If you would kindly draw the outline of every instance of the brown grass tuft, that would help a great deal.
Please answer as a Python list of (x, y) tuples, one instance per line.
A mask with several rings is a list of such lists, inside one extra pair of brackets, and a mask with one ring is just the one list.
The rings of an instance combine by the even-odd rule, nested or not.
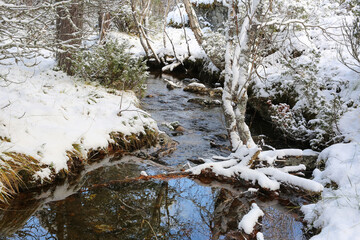
[(3, 156), (0, 155), (0, 191), (0, 202), (7, 202), (12, 196), (18, 192), (20, 187), (26, 187), (24, 182), (29, 180), (37, 171), (41, 171), (42, 167), (39, 161), (32, 157), (27, 155), (13, 152), (3, 152), (2, 154)]

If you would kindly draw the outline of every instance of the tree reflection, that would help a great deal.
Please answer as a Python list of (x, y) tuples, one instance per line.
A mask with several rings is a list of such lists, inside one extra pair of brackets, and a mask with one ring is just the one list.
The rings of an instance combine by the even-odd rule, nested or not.
[[(263, 229), (266, 239), (297, 239), (293, 236), (301, 235), (301, 226), (296, 225), (294, 217), (282, 210), (274, 211), (270, 204), (259, 201), (256, 195), (246, 195), (243, 190), (222, 184), (215, 184), (203, 186), (196, 182), (186, 178), (174, 179), (167, 181), (154, 180), (148, 181), (124, 181), (110, 182), (114, 179), (131, 179), (139, 175), (144, 166), (133, 164), (119, 164), (115, 166), (101, 168), (86, 175), (84, 185), (78, 185), (75, 189), (77, 193), (72, 193), (67, 187), (61, 186), (54, 190), (47, 199), (31, 199), (24, 206), (24, 199), (20, 199), (8, 209), (0, 213), (0, 229), (7, 239), (89, 239), (169, 239), (243, 239), (241, 234), (238, 230), (238, 224), (241, 219), (249, 210), (250, 202), (256, 200), (265, 212)], [(62, 200), (52, 201), (56, 196), (70, 196)], [(109, 182), (112, 184), (104, 184), (100, 186), (96, 184)], [(279, 226), (278, 230), (272, 226)]]

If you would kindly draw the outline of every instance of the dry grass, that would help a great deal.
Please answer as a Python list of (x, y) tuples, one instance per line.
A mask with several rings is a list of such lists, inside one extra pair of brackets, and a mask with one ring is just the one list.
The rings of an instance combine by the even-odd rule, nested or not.
[(18, 192), (20, 187), (25, 187), (25, 180), (28, 181), (37, 171), (41, 170), (42, 166), (39, 161), (32, 157), (27, 155), (13, 152), (3, 152), (0, 156), (0, 202), (8, 202), (9, 198), (14, 194)]

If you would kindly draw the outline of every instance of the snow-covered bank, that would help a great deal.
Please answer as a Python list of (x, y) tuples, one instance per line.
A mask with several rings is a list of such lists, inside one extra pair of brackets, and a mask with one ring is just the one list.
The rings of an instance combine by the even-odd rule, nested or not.
[(339, 127), (346, 141), (352, 141), (348, 143), (341, 143), (330, 146), (321, 152), (318, 158), (318, 163), (325, 166), (322, 170), (317, 169), (313, 172), (314, 180), (326, 186), (323, 191), (319, 202), (304, 206), (300, 209), (305, 213), (305, 220), (309, 223), (311, 227), (321, 229), (320, 233), (311, 239), (359, 239), (358, 234), (360, 231), (360, 177), (359, 173), (360, 165), (360, 109), (355, 109), (344, 114), (339, 121)]
[(157, 126), (154, 120), (146, 113), (137, 107), (138, 101), (135, 95), (129, 91), (123, 92), (106, 89), (100, 86), (95, 86), (66, 75), (65, 73), (52, 70), (55, 63), (51, 60), (44, 60), (41, 64), (33, 68), (28, 68), (21, 66), (1, 66), (0, 74), (8, 74), (5, 81), (1, 79), (0, 94), (0, 157), (2, 165), (12, 160), (6, 153), (13, 152), (29, 156), (49, 166), (36, 174), (41, 179), (48, 178), (52, 170), (56, 172), (68, 169), (69, 152), (75, 151), (85, 159), (89, 150), (104, 149), (108, 147), (109, 143), (115, 143), (110, 133), (116, 133), (124, 136), (144, 134), (148, 130), (157, 131)]
[[(185, 28), (185, 32), (183, 28), (177, 28), (167, 27), (165, 30), (169, 37), (165, 36), (166, 42), (165, 47), (163, 41), (164, 36), (162, 32), (156, 33), (151, 36), (152, 43), (151, 41), (152, 46), (157, 54), (161, 57), (168, 56), (174, 56), (173, 46), (174, 46), (177, 58), (178, 57), (180, 61), (187, 57), (189, 53), (187, 43), (188, 42), (191, 55), (194, 58), (207, 58), (206, 54), (198, 44), (193, 33), (190, 28)], [(137, 56), (146, 56), (145, 52), (141, 45), (139, 38), (136, 36), (132, 36), (128, 34), (119, 32), (111, 32), (110, 36), (119, 40), (120, 41), (128, 41), (133, 48), (130, 49), (130, 52)]]
[(325, 161), (325, 168), (323, 171), (317, 170), (314, 171), (315, 180), (327, 186), (323, 191), (320, 202), (304, 206), (300, 209), (305, 213), (305, 220), (309, 222), (313, 227), (321, 229), (320, 233), (311, 239), (358, 239), (360, 230), (360, 210), (359, 206), (360, 202), (360, 179), (359, 175), (360, 163), (360, 143), (355, 143), (339, 144), (333, 145), (323, 151), (319, 157), (319, 161)]
[[(187, 59), (195, 62), (198, 59), (203, 60), (205, 64), (203, 67), (209, 71), (218, 71), (218, 69), (213, 65), (208, 57), (205, 53), (203, 49), (199, 46), (191, 29), (187, 27), (183, 29), (181, 28), (177, 28), (167, 27), (165, 36), (162, 32), (153, 34), (151, 37), (151, 44), (154, 50), (159, 57), (165, 60), (170, 63), (178, 60), (181, 62)], [(141, 45), (139, 38), (136, 36), (132, 36), (128, 34), (119, 32), (111, 32), (110, 36), (120, 41), (128, 41), (131, 46), (133, 46), (129, 51), (136, 56), (141, 57), (145, 57), (146, 53)], [(164, 43), (164, 36), (165, 38), (165, 46)]]

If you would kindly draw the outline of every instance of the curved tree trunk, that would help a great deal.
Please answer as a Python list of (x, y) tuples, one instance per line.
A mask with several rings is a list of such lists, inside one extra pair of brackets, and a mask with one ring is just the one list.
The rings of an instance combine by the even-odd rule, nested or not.
[[(183, 0), (185, 7), (189, 20), (190, 27), (193, 32), (197, 42), (198, 42), (199, 46), (201, 46), (202, 47), (204, 42), (203, 35), (197, 16), (189, 0)], [(205, 48), (203, 48), (207, 55), (210, 59), (213, 64), (220, 70), (223, 70), (223, 67), (220, 65), (217, 63), (219, 62), (214, 59), (212, 59), (211, 55), (206, 52)]]
[(200, 27), (197, 16), (189, 0), (183, 0), (183, 2), (185, 6), (186, 11), (188, 15), (190, 27), (191, 28), (198, 43), (201, 46), (203, 42), (203, 34)]

